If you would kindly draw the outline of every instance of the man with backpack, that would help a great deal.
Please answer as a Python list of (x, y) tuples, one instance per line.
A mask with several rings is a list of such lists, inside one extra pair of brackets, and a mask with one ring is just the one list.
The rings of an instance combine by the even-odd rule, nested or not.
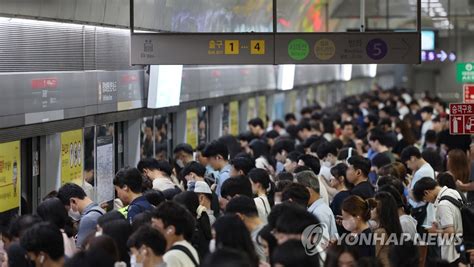
[(435, 216), (435, 221), (432, 226), (428, 231), (430, 233), (436, 233), (442, 238), (441, 247), (441, 258), (449, 262), (451, 266), (458, 266), (458, 264), (461, 260), (461, 255), (456, 249), (456, 245), (462, 243), (454, 236), (463, 234), (463, 219), (461, 211), (463, 199), (459, 192), (446, 186), (440, 187), (436, 181), (429, 177), (424, 177), (415, 184), (413, 190), (413, 196), (416, 201), (424, 201), (429, 203), (433, 203), (436, 211)]

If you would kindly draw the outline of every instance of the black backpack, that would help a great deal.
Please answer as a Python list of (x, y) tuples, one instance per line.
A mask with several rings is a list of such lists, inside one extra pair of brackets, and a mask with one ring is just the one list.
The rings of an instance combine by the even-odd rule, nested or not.
[(454, 205), (460, 210), (462, 218), (463, 232), (463, 243), (466, 249), (474, 249), (474, 205), (466, 200), (462, 193), (460, 193), (462, 199), (456, 199), (450, 196), (442, 196), (439, 202), (446, 200), (450, 202)]

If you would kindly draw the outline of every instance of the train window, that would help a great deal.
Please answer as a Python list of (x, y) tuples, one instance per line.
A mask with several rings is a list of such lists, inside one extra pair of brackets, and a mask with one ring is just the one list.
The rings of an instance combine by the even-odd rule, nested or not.
[(168, 144), (167, 140), (168, 140), (167, 116), (165, 115), (157, 115), (155, 116), (154, 117), (154, 121), (155, 129), (154, 127), (155, 153), (155, 158), (159, 160), (166, 160), (168, 156)]
[(154, 136), (153, 132), (154, 130), (154, 126), (153, 117), (145, 117), (142, 122), (141, 131), (141, 158), (152, 158), (154, 155)]
[(95, 178), (93, 182), (95, 190), (95, 199), (101, 206), (106, 207), (105, 203), (113, 200), (115, 195), (114, 188), (110, 185), (113, 183), (113, 179), (115, 175), (114, 158), (114, 140), (115, 128), (113, 122), (108, 124), (100, 125), (96, 126), (96, 140), (95, 155), (96, 165)]

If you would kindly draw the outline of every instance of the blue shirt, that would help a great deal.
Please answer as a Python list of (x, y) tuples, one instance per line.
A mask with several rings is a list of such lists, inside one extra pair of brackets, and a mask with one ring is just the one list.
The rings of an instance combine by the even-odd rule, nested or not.
[(154, 209), (153, 208), (153, 207), (144, 196), (140, 196), (133, 200), (130, 204), (128, 210), (127, 216), (127, 220), (131, 223), (133, 222), (133, 218), (137, 215), (145, 211)]
[(229, 178), (230, 178), (230, 173), (231, 165), (229, 164), (227, 164), (220, 170), (217, 177), (216, 176), (217, 184), (216, 192), (219, 197), (221, 196), (221, 188), (224, 182)]
[(97, 220), (106, 212), (95, 203), (91, 203), (85, 208), (81, 214), (81, 218), (79, 224), (77, 236), (76, 246), (81, 247), (89, 235), (96, 230)]
[(328, 205), (324, 201), (324, 199), (320, 198), (311, 204), (307, 211), (314, 215), (319, 219), (320, 223), (324, 225), (323, 236), (328, 240), (338, 237), (338, 233), (335, 221), (335, 217), (332, 211)]

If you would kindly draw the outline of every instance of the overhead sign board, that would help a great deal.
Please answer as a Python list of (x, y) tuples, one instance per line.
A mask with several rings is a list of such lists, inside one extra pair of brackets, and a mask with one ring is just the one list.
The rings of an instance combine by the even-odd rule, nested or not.
[(437, 50), (423, 50), (421, 53), (421, 58), (422, 62), (455, 62), (457, 58), (457, 57), (456, 53), (452, 52), (447, 52), (443, 50), (435, 51)]
[(460, 103), (455, 104), (450, 104), (450, 134), (453, 135), (474, 134), (474, 104)]
[(464, 92), (463, 97), (464, 103), (474, 103), (474, 84), (464, 84), (463, 86), (463, 90)]
[(465, 83), (474, 82), (474, 62), (470, 62), (472, 63), (458, 63), (457, 66), (457, 81), (461, 83)]
[(416, 32), (388, 33), (367, 32), (367, 33), (254, 33), (215, 34), (191, 33), (132, 34), (131, 41), (131, 64), (140, 65), (166, 65), (213, 64), (217, 65), (230, 64), (381, 64), (415, 64), (420, 63), (420, 34)]

